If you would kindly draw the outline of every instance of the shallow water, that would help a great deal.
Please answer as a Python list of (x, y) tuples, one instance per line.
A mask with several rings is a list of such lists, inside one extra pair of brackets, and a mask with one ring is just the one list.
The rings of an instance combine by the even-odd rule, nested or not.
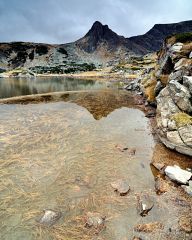
[(102, 89), (106, 88), (107, 83), (106, 82), (102, 82), (90, 80), (79, 79), (75, 78), (53, 77), (46, 77), (28, 78), (22, 77), (24, 78), (0, 78), (0, 98), (6, 98), (16, 96), (44, 93), (52, 92), (65, 91), (71, 91), (93, 89)]
[[(150, 168), (150, 163), (154, 155), (153, 151), (155, 144), (151, 134), (148, 120), (142, 111), (135, 109), (132, 96), (124, 92), (123, 91), (101, 91), (89, 93), (81, 93), (68, 96), (64, 102), (56, 102), (20, 105), (0, 105), (0, 147), (1, 151), (0, 166), (1, 183), (0, 188), (1, 209), (0, 218), (0, 239), (4, 240), (37, 239), (71, 239), (125, 240), (133, 238), (135, 225), (144, 221), (142, 217), (137, 213), (137, 198), (140, 193), (146, 192), (154, 194), (154, 177)], [(85, 216), (88, 211), (98, 212), (106, 217), (106, 228), (99, 232), (84, 228)], [(46, 228), (39, 225), (36, 220), (42, 215), (43, 209), (54, 209), (62, 212), (62, 217), (52, 228)], [(163, 221), (169, 216), (172, 222), (173, 209), (168, 209), (167, 199), (163, 204), (163, 208), (155, 208), (144, 220), (149, 221), (159, 221), (159, 217)], [(131, 189), (127, 196), (120, 197), (111, 187), (110, 183), (120, 178), (128, 179)], [(127, 151), (122, 152), (115, 148), (117, 144), (130, 148), (136, 148), (136, 153), (133, 157)]]

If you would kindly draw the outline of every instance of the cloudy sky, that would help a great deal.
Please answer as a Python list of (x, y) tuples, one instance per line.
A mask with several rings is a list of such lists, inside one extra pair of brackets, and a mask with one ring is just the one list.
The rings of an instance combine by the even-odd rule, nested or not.
[(0, 42), (11, 41), (29, 41), (36, 42), (59, 43), (64, 43), (76, 40), (84, 35), (90, 28), (94, 21), (99, 20), (104, 24), (108, 24), (111, 29), (120, 35), (127, 37), (144, 33), (150, 29), (155, 23), (169, 23), (183, 21), (192, 19), (192, 0), (109, 0), (0, 0)]

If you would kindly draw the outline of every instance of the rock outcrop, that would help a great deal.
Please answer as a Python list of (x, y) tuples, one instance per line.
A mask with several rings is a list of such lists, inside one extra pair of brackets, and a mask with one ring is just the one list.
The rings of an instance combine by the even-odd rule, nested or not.
[[(168, 148), (174, 149), (179, 152), (185, 154), (192, 156), (192, 76), (192, 58), (191, 60), (190, 55), (192, 48), (192, 39), (191, 34), (183, 35), (177, 35), (166, 40), (162, 49), (158, 54), (159, 58), (159, 66), (156, 72), (156, 76), (159, 84), (159, 82), (164, 85), (164, 87), (158, 94), (156, 98), (157, 104), (157, 119), (158, 133), (161, 140)], [(182, 42), (178, 42), (178, 38), (179, 40), (186, 39)]]

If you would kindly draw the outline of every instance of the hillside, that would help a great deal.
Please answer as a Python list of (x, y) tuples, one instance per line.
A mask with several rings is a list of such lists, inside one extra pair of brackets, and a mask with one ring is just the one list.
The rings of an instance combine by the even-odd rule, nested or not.
[(22, 42), (0, 43), (0, 70), (2, 71), (14, 69), (19, 67), (23, 67), (39, 73), (45, 72), (62, 73), (72, 73), (78, 71), (92, 70), (96, 66), (103, 64), (113, 64), (122, 59), (129, 59), (130, 56), (140, 54), (140, 55), (159, 50), (165, 38), (172, 33), (188, 32), (192, 32), (192, 21), (189, 21), (171, 24), (157, 24), (149, 31), (144, 35), (128, 38), (120, 36), (111, 30), (108, 26), (96, 21), (86, 35), (80, 39), (74, 42), (66, 44), (51, 44)]

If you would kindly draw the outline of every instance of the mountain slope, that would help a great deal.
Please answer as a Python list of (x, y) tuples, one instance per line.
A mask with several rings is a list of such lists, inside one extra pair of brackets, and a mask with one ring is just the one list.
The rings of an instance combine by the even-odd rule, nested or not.
[(143, 35), (127, 38), (120, 36), (114, 32), (106, 25), (101, 24), (100, 22), (96, 21), (86, 35), (80, 39), (74, 42), (66, 44), (52, 44), (32, 43), (22, 42), (0, 43), (0, 69), (11, 69), (19, 67), (32, 68), (37, 67), (41, 68), (42, 67), (60, 67), (68, 72), (68, 65), (72, 71), (76, 71), (80, 65), (86, 63), (98, 65), (101, 64), (105, 64), (117, 62), (121, 59), (125, 59), (130, 57), (130, 55), (143, 54), (159, 50), (165, 37), (174, 33), (192, 32), (192, 21), (188, 21), (171, 24), (157, 24), (149, 31)]
[(165, 38), (173, 34), (178, 33), (188, 32), (192, 32), (192, 20), (188, 21), (185, 21), (177, 23), (167, 24), (158, 24), (154, 25), (154, 27), (146, 33), (146, 34), (128, 38), (131, 42), (136, 44), (144, 48), (146, 52), (151, 52), (159, 50), (161, 47)]

